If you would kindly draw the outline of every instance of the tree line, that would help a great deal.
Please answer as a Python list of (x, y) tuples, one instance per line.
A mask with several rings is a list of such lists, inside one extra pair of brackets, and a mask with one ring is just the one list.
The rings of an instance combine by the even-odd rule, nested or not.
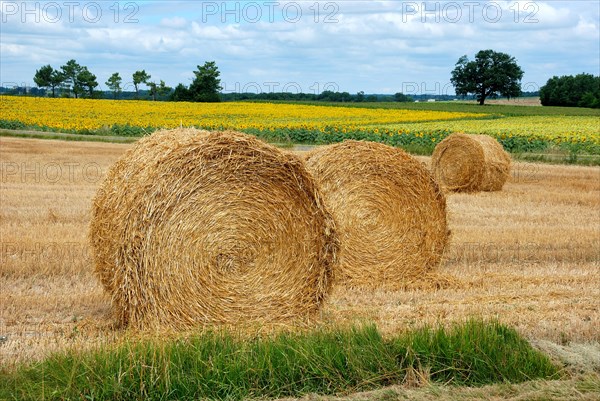
[(61, 89), (63, 93), (72, 94), (76, 98), (87, 93), (90, 97), (94, 97), (94, 89), (98, 86), (97, 77), (89, 71), (86, 66), (82, 66), (72, 59), (58, 69), (54, 69), (51, 65), (42, 66), (38, 71), (37, 69), (33, 79), (37, 86), (41, 88), (49, 88), (52, 92), (52, 96), (55, 97), (57, 88)]
[[(354, 95), (347, 92), (325, 91), (319, 94), (293, 93), (221, 93), (222, 88), (219, 69), (214, 61), (208, 61), (194, 71), (194, 79), (189, 86), (180, 83), (174, 88), (168, 87), (162, 79), (158, 82), (151, 81), (151, 76), (144, 70), (133, 72), (132, 77), (135, 93), (135, 99), (139, 98), (141, 84), (146, 85), (149, 96), (154, 100), (160, 99), (174, 101), (209, 102), (244, 100), (299, 100), (337, 102), (375, 102), (382, 101), (411, 102), (418, 98), (399, 93), (392, 95), (366, 95), (361, 91)], [(451, 74), (451, 82), (455, 89), (456, 95), (465, 98), (471, 96), (477, 99), (480, 105), (484, 105), (486, 99), (501, 97), (518, 97), (522, 95), (521, 82), (524, 73), (513, 56), (489, 49), (479, 51), (471, 62), (466, 55), (460, 58)], [(559, 106), (600, 108), (600, 78), (589, 74), (580, 74), (576, 76), (553, 77), (538, 91), (543, 106)], [(50, 89), (54, 98), (58, 88), (64, 97), (94, 97), (98, 84), (96, 75), (92, 74), (87, 67), (79, 64), (74, 60), (70, 60), (58, 70), (47, 64), (35, 72), (34, 81), (39, 88)], [(115, 72), (105, 81), (115, 100), (123, 93), (123, 80), (119, 73)]]
[(542, 105), (547, 106), (584, 107), (589, 108), (600, 108), (600, 76), (582, 73), (575, 76), (555, 76), (549, 79), (545, 85), (540, 90), (540, 98)]
[[(208, 102), (218, 102), (222, 100), (306, 100), (336, 102), (373, 102), (382, 101), (413, 102), (413, 98), (400, 92), (384, 99), (376, 95), (366, 95), (362, 90), (353, 96), (347, 92), (325, 91), (319, 94), (265, 93), (258, 94), (246, 93), (221, 94), (222, 89), (219, 70), (214, 61), (210, 61), (201, 66), (197, 66), (192, 83), (188, 86), (180, 83), (173, 89), (165, 85), (164, 81), (150, 81), (151, 76), (144, 70), (134, 72), (132, 76), (135, 93), (135, 98), (139, 98), (139, 86), (144, 83), (148, 88), (150, 97), (154, 100), (168, 96), (168, 100), (175, 101)], [(483, 50), (478, 52), (474, 61), (469, 61), (467, 56), (460, 57), (453, 72), (451, 81), (455, 88), (457, 95), (465, 97), (472, 93), (482, 106), (486, 98), (499, 96), (516, 97), (521, 94), (520, 83), (523, 73), (512, 56), (490, 50)], [(35, 72), (34, 81), (38, 87), (51, 89), (53, 98), (56, 96), (56, 89), (60, 88), (65, 97), (73, 94), (75, 98), (84, 95), (94, 98), (94, 90), (98, 85), (96, 76), (90, 72), (86, 66), (81, 66), (74, 60), (70, 60), (58, 70), (49, 65), (44, 66)], [(107, 79), (106, 84), (116, 100), (122, 92), (122, 77), (116, 71)]]
[[(135, 71), (132, 75), (132, 81), (135, 92), (135, 99), (139, 98), (142, 83), (147, 86), (147, 92), (153, 100), (167, 97), (171, 100), (206, 102), (220, 102), (219, 92), (222, 88), (219, 71), (215, 61), (206, 62), (203, 66), (197, 65), (197, 71), (193, 72), (195, 77), (189, 87), (179, 84), (174, 90), (162, 81), (151, 81), (151, 75), (144, 70)], [(91, 73), (87, 66), (80, 65), (76, 60), (72, 59), (58, 69), (54, 68), (50, 65), (45, 65), (36, 71), (33, 80), (38, 87), (51, 91), (52, 97), (56, 97), (58, 91), (65, 97), (86, 97), (90, 98), (99, 97), (96, 89), (98, 85), (97, 76)], [(119, 72), (114, 72), (105, 83), (111, 92), (114, 99), (118, 99), (123, 91), (123, 79)]]
[[(365, 102), (413, 102), (417, 99), (424, 97), (429, 97), (429, 95), (415, 95), (415, 97), (399, 93), (393, 95), (377, 94), (371, 94), (367, 95), (362, 91), (352, 95), (348, 92), (331, 91), (327, 90), (318, 94), (314, 93), (267, 92), (257, 93), (222, 93), (221, 97), (223, 101), (257, 100), (272, 101), (311, 101), (334, 102), (352, 102), (356, 103)], [(446, 96), (450, 98), (455, 97)]]
[[(219, 70), (215, 62), (211, 61), (197, 66), (192, 83), (188, 86), (180, 83), (174, 88), (168, 87), (162, 79), (157, 83), (151, 80), (151, 76), (144, 70), (135, 71), (132, 75), (132, 82), (134, 87), (136, 100), (140, 98), (141, 84), (146, 85), (147, 89), (145, 93), (153, 100), (185, 101), (194, 102), (211, 102), (245, 100), (284, 100), (307, 101), (344, 102), (378, 102), (382, 101), (413, 102), (413, 97), (398, 92), (394, 95), (367, 95), (362, 91), (355, 94), (344, 92), (325, 91), (319, 94), (301, 93), (219, 93), (222, 89)], [(34, 81), (39, 88), (50, 90), (52, 97), (56, 97), (58, 89), (62, 96), (78, 98), (82, 96), (92, 98), (101, 96), (94, 89), (98, 87), (97, 76), (92, 74), (86, 66), (82, 66), (74, 60), (70, 60), (57, 70), (50, 65), (44, 66), (37, 70), (34, 77)], [(105, 83), (114, 99), (121, 99), (123, 92), (123, 79), (119, 73), (115, 71)]]

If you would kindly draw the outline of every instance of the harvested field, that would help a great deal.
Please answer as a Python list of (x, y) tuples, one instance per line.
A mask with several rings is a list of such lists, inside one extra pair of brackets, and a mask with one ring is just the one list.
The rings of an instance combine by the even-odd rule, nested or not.
[[(561, 344), (599, 342), (600, 336), (600, 168), (514, 163), (511, 175), (502, 192), (448, 195), (447, 202), (451, 237), (448, 251), (439, 271), (458, 278), (458, 284), (450, 288), (404, 291), (335, 291), (325, 304), (321, 320), (334, 323), (368, 319), (374, 321), (384, 333), (393, 333), (427, 323), (460, 321), (470, 316), (496, 318), (515, 327), (528, 338)], [(93, 196), (109, 168), (131, 145), (68, 142), (10, 138), (0, 138), (0, 236), (1, 240), (0, 269), (0, 335), (9, 337), (0, 347), (0, 364), (10, 366), (17, 362), (42, 358), (50, 352), (72, 346), (86, 348), (117, 341), (125, 335), (123, 331), (115, 329), (108, 298), (94, 274), (87, 234)]]

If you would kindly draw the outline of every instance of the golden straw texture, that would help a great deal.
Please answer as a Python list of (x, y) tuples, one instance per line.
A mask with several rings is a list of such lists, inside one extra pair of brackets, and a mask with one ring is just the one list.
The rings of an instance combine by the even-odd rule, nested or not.
[(446, 218), (446, 200), (426, 167), (402, 150), (378, 143), (351, 141), (346, 141), (342, 143), (319, 148), (309, 153), (306, 158), (307, 169), (313, 174), (325, 199), (328, 208), (335, 218), (340, 238), (339, 269), (336, 273), (336, 283), (353, 287), (376, 287), (393, 289), (413, 287), (438, 286), (441, 282), (433, 283), (436, 279), (433, 269), (439, 264), (449, 237)]
[(207, 323), (233, 324), (251, 321), (287, 321), (311, 316), (319, 309), (330, 288), (338, 244), (333, 218), (325, 209), (320, 195), (301, 160), (247, 135), (234, 132), (210, 132), (191, 129), (158, 132), (142, 139), (112, 167), (94, 199), (90, 235), (96, 271), (113, 302), (113, 308), (120, 323), (139, 328), (162, 326), (174, 328)]
[(444, 190), (459, 192), (500, 191), (510, 175), (511, 160), (509, 155), (495, 139), (486, 135), (471, 135), (460, 133), (456, 133), (449, 136), (437, 145), (432, 156), (432, 168), (435, 177)]

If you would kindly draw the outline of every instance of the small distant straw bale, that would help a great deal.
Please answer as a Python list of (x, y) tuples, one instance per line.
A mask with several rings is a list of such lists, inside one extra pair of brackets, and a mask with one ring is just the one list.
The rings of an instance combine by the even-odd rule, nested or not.
[(110, 170), (94, 200), (89, 234), (97, 273), (105, 289), (112, 297), (113, 309), (120, 323), (139, 328), (163, 326), (175, 328), (210, 323), (271, 322), (310, 317), (317, 312), (330, 289), (338, 244), (333, 218), (327, 211), (312, 178), (300, 159), (248, 135), (234, 132), (211, 132), (192, 129), (177, 129), (158, 132), (137, 142)]
[(444, 190), (458, 192), (500, 191), (510, 175), (511, 157), (495, 139), (487, 135), (472, 135), (460, 133), (456, 133), (447, 137), (436, 146), (432, 156), (432, 169), (436, 179)]

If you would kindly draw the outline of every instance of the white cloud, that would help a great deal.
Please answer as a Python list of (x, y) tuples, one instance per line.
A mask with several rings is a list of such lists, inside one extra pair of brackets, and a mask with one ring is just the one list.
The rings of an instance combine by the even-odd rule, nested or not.
[[(90, 68), (103, 83), (113, 71), (121, 71), (124, 77), (139, 69), (146, 69), (157, 79), (163, 79), (172, 87), (179, 82), (188, 83), (196, 66), (207, 60), (217, 60), (224, 81), (239, 83), (276, 81), (281, 83), (298, 82), (305, 91), (335, 81), (341, 90), (375, 92), (389, 91), (408, 82), (424, 83), (430, 87), (446, 82), (457, 58), (466, 53), (471, 58), (476, 51), (489, 48), (514, 55), (525, 71), (527, 79), (543, 84), (549, 76), (575, 71), (597, 72), (599, 63), (599, 10), (595, 1), (559, 1), (491, 1), (501, 12), (501, 19), (493, 22), (495, 8), (483, 13), (484, 1), (472, 10), (459, 0), (461, 19), (456, 22), (457, 14), (446, 2), (427, 2), (425, 10), (420, 2), (372, 1), (322, 2), (280, 2), (271, 21), (265, 8), (259, 22), (244, 20), (245, 15), (206, 15), (205, 6), (182, 1), (162, 2), (137, 2), (139, 7), (134, 16), (138, 23), (124, 23), (125, 10), (121, 9), (116, 24), (109, 3), (103, 3), (102, 19), (94, 24), (76, 17), (72, 23), (65, 16), (53, 24), (42, 18), (39, 23), (23, 23), (20, 15), (3, 15), (2, 34), (0, 67), (3, 81), (30, 82), (36, 69), (48, 62), (57, 68), (72, 57)], [(302, 4), (302, 17), (294, 23), (290, 22), (291, 13), (283, 14), (286, 4)], [(336, 23), (324, 23), (327, 17)]]
[(181, 17), (175, 16), (176, 17), (168, 18), (164, 18), (159, 22), (162, 27), (179, 29), (183, 28), (189, 23), (186, 19)]
[(599, 26), (597, 22), (593, 22), (580, 18), (578, 23), (573, 32), (582, 39), (586, 39), (591, 40), (598, 39), (600, 36), (600, 31)]

